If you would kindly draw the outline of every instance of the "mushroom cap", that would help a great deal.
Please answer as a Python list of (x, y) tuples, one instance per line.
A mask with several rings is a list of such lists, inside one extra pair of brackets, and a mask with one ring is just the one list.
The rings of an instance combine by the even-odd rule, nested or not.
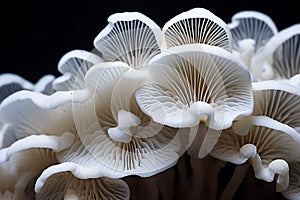
[(42, 188), (36, 194), (36, 199), (46, 200), (57, 199), (78, 199), (87, 200), (92, 198), (99, 199), (105, 199), (124, 200), (129, 199), (130, 195), (129, 188), (125, 182), (120, 179), (113, 179), (106, 177), (97, 178), (93, 179), (79, 179), (75, 177), (69, 172), (61, 172), (53, 175), (48, 178)]
[[(178, 133), (176, 129), (158, 124), (152, 121), (150, 117), (144, 114), (140, 109), (135, 100), (134, 91), (145, 76), (139, 78), (131, 76), (131, 72), (135, 73), (135, 69), (130, 68), (125, 62), (117, 62), (109, 62), (99, 63), (95, 65), (86, 73), (84, 90), (88, 90), (91, 94), (89, 99), (84, 102), (74, 103), (72, 108), (78, 139), (68, 150), (59, 154), (58, 158), (60, 162), (69, 162), (72, 166), (72, 172), (76, 177), (91, 178), (97, 178), (101, 176), (107, 176), (113, 178), (118, 178), (130, 175), (138, 175), (143, 177), (147, 177), (160, 172), (172, 166), (176, 163), (179, 156), (177, 152), (180, 150), (180, 141), (177, 135)], [(140, 76), (144, 73), (138, 73)]]
[(282, 82), (270, 80), (271, 81), (264, 81), (253, 83), (252, 84), (254, 100), (254, 106), (253, 115), (258, 116), (267, 116), (271, 118), (289, 126), (295, 129), (300, 128), (300, 92), (298, 88), (294, 86), (286, 84)]
[(260, 155), (262, 165), (267, 166), (274, 160), (280, 158), (288, 162), (300, 157), (299, 156), (299, 152), (294, 151), (294, 149), (299, 147), (299, 141), (300, 136), (293, 134), (289, 134), (285, 132), (279, 131), (281, 125), (284, 130), (283, 124), (278, 126), (277, 130), (259, 125), (255, 125), (255, 122), (253, 122), (251, 127), (247, 134), (243, 134), (241, 135), (232, 128), (224, 130), (221, 134), (218, 141), (210, 153), (210, 155), (218, 159), (236, 164), (241, 164), (247, 161), (250, 157), (245, 156), (248, 151), (243, 150), (243, 153), (241, 153), (241, 148), (245, 145), (250, 144), (255, 145), (256, 149), (255, 153), (249, 150), (249, 156), (256, 154)]
[(186, 44), (201, 43), (221, 47), (226, 50), (231, 51), (231, 34), (227, 25), (224, 21), (212, 13), (208, 10), (203, 8), (195, 8), (179, 14), (171, 19), (164, 25), (163, 30), (165, 42), (168, 48)]
[(282, 30), (272, 37), (265, 45), (261, 52), (254, 57), (251, 64), (252, 70), (254, 75), (261, 80), (280, 79), (288, 79), (300, 73), (299, 54), (300, 56), (298, 45), (299, 47), (300, 35), (300, 24), (296, 24)]
[(93, 53), (85, 51), (86, 50), (73, 50), (63, 55), (58, 64), (58, 71), (62, 73), (63, 75), (55, 79), (54, 83), (53, 81), (53, 86), (55, 90), (61, 91), (65, 91), (78, 89), (82, 89), (84, 86), (84, 78), (85, 74), (91, 66), (98, 63), (103, 61), (100, 57)]
[(33, 135), (20, 139), (15, 142), (10, 146), (6, 148), (1, 149), (0, 152), (1, 157), (0, 162), (1, 163), (7, 162), (12, 155), (18, 152), (23, 151), (27, 149), (40, 148), (51, 149), (56, 152), (61, 151), (69, 147), (70, 147), (74, 140), (74, 135), (71, 133), (65, 133), (60, 136), (35, 135)]
[(65, 132), (73, 132), (74, 124), (72, 117), (70, 102), (74, 100), (73, 96), (74, 92), (71, 91), (67, 92), (56, 92), (51, 95), (47, 95), (36, 92), (23, 90), (15, 93), (4, 100), (0, 106), (0, 120), (4, 125), (1, 131), (2, 147), (7, 147), (17, 140), (32, 135), (46, 134), (49, 135), (60, 135)]
[(37, 92), (22, 90), (11, 95), (2, 102), (0, 106), (0, 119), (2, 127), (0, 133), (1, 147), (8, 147), (14, 142), (27, 136), (44, 134), (49, 135), (61, 135), (62, 133), (74, 131), (74, 125), (70, 103), (74, 101), (83, 101), (90, 96), (89, 95), (88, 91), (69, 91), (65, 92), (63, 91), (56, 92), (50, 95), (47, 95)]
[[(150, 116), (156, 122), (173, 127), (192, 127), (198, 125), (200, 121), (204, 121), (210, 127), (218, 130), (227, 128), (231, 126), (233, 120), (240, 115), (247, 115), (251, 114), (253, 104), (249, 73), (245, 66), (240, 62), (230, 53), (222, 48), (203, 44), (190, 44), (171, 48), (155, 57), (150, 61), (148, 69), (152, 83), (148, 83), (144, 84), (136, 90), (136, 99), (143, 112)], [(197, 104), (192, 106), (193, 102)]]
[(13, 196), (17, 199), (21, 199), (25, 197), (31, 199), (35, 198), (31, 196), (27, 196), (29, 191), (33, 190), (31, 183), (36, 177), (40, 175), (45, 168), (52, 165), (57, 163), (57, 160), (53, 151), (49, 149), (35, 148), (33, 149), (29, 149), (18, 152), (12, 155), (8, 162), (0, 164), (1, 182), (0, 192), (8, 186), (11, 185), (9, 190), (13, 192)]
[(103, 59), (108, 62), (117, 61), (121, 61), (126, 63), (133, 68), (136, 69), (144, 68), (147, 64), (150, 59), (159, 53), (162, 41), (162, 35), (160, 27), (148, 17), (140, 13), (136, 12), (126, 12), (122, 13), (118, 13), (111, 15), (108, 19), (109, 24), (98, 34), (94, 41), (94, 45), (101, 54)]
[(26, 80), (18, 75), (9, 73), (5, 73), (0, 75), (0, 103), (7, 97), (12, 94), (18, 91), (23, 90), (31, 90), (39, 92), (46, 94), (50, 94), (53, 93), (52, 84), (54, 80), (54, 76), (52, 75), (45, 75), (40, 78), (37, 82), (38, 83), (34, 84)]
[(248, 10), (242, 11), (237, 13), (232, 16), (231, 23), (228, 24), (232, 35), (233, 42), (233, 48), (235, 51), (239, 51), (239, 43), (244, 40), (250, 39), (254, 41), (254, 52), (255, 52), (266, 44), (267, 41), (274, 36), (278, 32), (277, 28), (275, 24), (271, 18), (265, 14), (257, 11)]

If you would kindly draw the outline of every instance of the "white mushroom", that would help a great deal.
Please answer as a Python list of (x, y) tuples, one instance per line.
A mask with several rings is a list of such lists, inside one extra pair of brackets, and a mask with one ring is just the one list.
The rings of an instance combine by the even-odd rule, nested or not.
[(234, 119), (241, 115), (247, 115), (251, 114), (253, 101), (250, 83), (250, 76), (245, 66), (229, 53), (221, 48), (203, 44), (192, 44), (174, 47), (154, 58), (150, 63), (148, 69), (153, 82), (145, 84), (136, 90), (136, 95), (137, 101), (143, 111), (155, 121), (173, 127), (192, 127), (197, 126), (200, 122), (204, 122), (211, 128), (218, 130), (224, 129), (230, 127)]
[(300, 24), (296, 24), (282, 30), (277, 34), (272, 37), (265, 45), (261, 52), (254, 57), (251, 64), (251, 68), (254, 75), (256, 77), (260, 80), (281, 79), (288, 79), (300, 73), (299, 62), (300, 58), (299, 47), (298, 49), (300, 38)]
[(49, 96), (40, 93), (29, 91), (20, 91), (5, 99), (1, 104), (0, 109), (0, 121), (4, 124), (1, 130), (1, 147), (7, 147), (19, 139), (32, 135), (46, 134), (51, 135), (60, 135), (65, 132), (73, 132), (73, 126), (71, 108), (69, 103), (77, 99), (73, 98), (74, 92), (80, 96), (79, 93), (73, 91), (67, 92), (57, 92)]
[(59, 173), (61, 169), (67, 169), (79, 178), (96, 178), (104, 176), (114, 178), (118, 178), (130, 175), (138, 175), (143, 177), (147, 177), (160, 172), (174, 165), (179, 157), (178, 153), (181, 147), (179, 138), (175, 135), (177, 135), (178, 130), (170, 127), (165, 127), (152, 121), (153, 120), (142, 112), (135, 100), (134, 91), (143, 77), (139, 79), (134, 79), (128, 78), (127, 74), (132, 70), (126, 63), (120, 62), (106, 62), (96, 64), (86, 73), (85, 82), (85, 90), (90, 91), (92, 94), (90, 99), (85, 102), (73, 104), (73, 115), (75, 120), (76, 130), (79, 137), (75, 143), (67, 150), (58, 154), (58, 159), (61, 163), (59, 166), (50, 168), (48, 173), (38, 179), (39, 185), (43, 185), (46, 179), (52, 175)]
[(300, 92), (297, 87), (280, 82), (271, 80), (269, 81), (264, 81), (260, 82), (252, 83), (253, 92), (254, 96), (254, 106), (253, 115), (258, 116), (266, 116), (287, 125), (292, 128), (296, 130), (300, 127)]
[(277, 191), (284, 191), (288, 186), (289, 178), (288, 174), (289, 168), (287, 163), (299, 157), (299, 153), (293, 150), (299, 147), (300, 141), (300, 136), (296, 133), (288, 133), (262, 126), (259, 126), (254, 123), (247, 134), (239, 135), (239, 133), (232, 129), (228, 129), (223, 131), (218, 141), (211, 152), (209, 154), (214, 157), (224, 161), (231, 162), (239, 165), (249, 160), (254, 169), (255, 175), (258, 178), (270, 182), (274, 180), (276, 175), (278, 175), (277, 180)]
[(231, 40), (231, 34), (227, 25), (224, 21), (212, 13), (208, 10), (203, 8), (195, 8), (188, 11), (182, 13), (169, 20), (163, 27), (163, 31), (165, 38), (165, 42), (168, 48), (186, 44), (201, 43), (221, 47), (231, 52), (232, 47)]
[(256, 81), (256, 77), (252, 73), (251, 63), (254, 56), (263, 48), (267, 41), (275, 35), (278, 31), (274, 23), (271, 18), (263, 13), (256, 11), (246, 10), (248, 11), (242, 11), (237, 13), (232, 17), (231, 21), (228, 25), (232, 34), (233, 54), (237, 56), (249, 69), (252, 77), (252, 81)]
[(46, 180), (45, 184), (39, 191), (36, 195), (36, 200), (50, 200), (54, 199), (77, 200), (101, 199), (106, 200), (128, 200), (130, 196), (129, 188), (125, 182), (120, 179), (113, 179), (106, 177), (90, 179), (80, 179), (75, 177), (69, 172), (62, 172), (52, 176)]
[[(16, 155), (24, 153), (22, 152), (30, 151), (50, 149), (57, 154), (63, 150), (68, 151), (72, 150), (74, 138), (74, 134), (64, 132), (69, 131), (76, 132), (75, 126), (73, 121), (71, 108), (69, 104), (72, 102), (79, 102), (89, 97), (89, 91), (79, 91), (57, 92), (50, 96), (28, 91), (21, 91), (10, 96), (3, 101), (0, 108), (0, 118), (6, 123), (11, 124), (16, 132), (16, 136), (18, 140), (6, 148), (0, 150), (1, 163), (5, 166), (12, 162)], [(87, 170), (89, 173), (84, 172), (85, 177), (95, 171), (97, 175), (94, 180), (82, 180), (88, 187), (96, 183), (102, 187), (97, 191), (100, 193), (107, 191), (108, 186), (112, 196), (116, 195), (116, 198), (121, 197), (128, 199), (128, 193), (127, 186), (120, 180), (112, 180), (102, 176), (110, 174), (100, 167), (95, 170)], [(24, 157), (28, 162), (27, 164), (29, 169), (32, 168), (34, 175), (23, 172), (18, 173), (12, 172), (11, 174), (26, 176), (18, 181), (18, 191), (24, 191), (28, 181), (33, 178), (40, 175), (41, 171), (35, 174), (32, 165), (37, 164)], [(38, 181), (36, 186), (36, 190), (42, 198), (48, 195), (47, 189), (45, 194), (40, 191), (43, 185), (42, 180), (46, 181), (45, 174), (51, 169), (56, 169), (55, 166), (45, 165), (42, 170), (47, 168)], [(82, 182), (77, 178), (83, 178), (81, 174), (72, 173), (78, 176), (67, 179), (65, 183), (69, 186)], [(79, 196), (89, 191), (89, 188), (83, 188), (78, 194)], [(68, 167), (64, 167), (59, 171), (64, 172), (71, 171)], [(118, 186), (123, 186), (123, 192), (114, 187), (114, 183)], [(55, 164), (64, 166), (68, 163), (60, 163), (56, 160)], [(58, 195), (62, 196), (67, 195), (65, 191), (61, 191)], [(55, 179), (57, 185), (59, 185), (60, 180)], [(16, 162), (22, 161), (19, 157)], [(81, 95), (88, 95), (83, 98)], [(91, 160), (96, 160), (92, 156)], [(77, 141), (78, 143), (78, 136), (76, 136)], [(84, 154), (84, 150), (80, 152)]]
[[(202, 157), (208, 153), (217, 140), (221, 132), (220, 130), (230, 127), (234, 119), (242, 115), (249, 115), (252, 111), (253, 104), (249, 73), (243, 64), (236, 60), (234, 56), (227, 51), (221, 48), (204, 44), (191, 44), (174, 47), (152, 59), (148, 69), (153, 82), (144, 84), (136, 90), (136, 99), (143, 112), (150, 116), (155, 122), (177, 128), (191, 128), (190, 144), (195, 136), (197, 138), (202, 138), (203, 143), (197, 140), (198, 147), (193, 144), (193, 148), (199, 149), (199, 156)], [(203, 122), (209, 129), (204, 131), (197, 126)], [(196, 135), (194, 134), (201, 134), (202, 136)]]
[(104, 61), (100, 58), (100, 57), (93, 53), (88, 52), (83, 50), (73, 50), (63, 55), (58, 64), (58, 71), (62, 73), (63, 74), (62, 76), (57, 78), (53, 83), (53, 88), (56, 90), (60, 91), (64, 91), (80, 89), (84, 88), (84, 78), (85, 74), (92, 65), (99, 63)]
[(213, 149), (210, 153), (213, 157), (236, 164), (241, 164), (249, 160), (254, 169), (256, 177), (269, 182), (274, 180), (274, 175), (278, 174), (277, 183), (277, 191), (283, 191), (288, 187), (289, 179), (288, 173), (290, 168), (287, 163), (299, 158), (300, 154), (296, 149), (300, 147), (300, 136), (299, 132), (300, 118), (299, 112), (300, 94), (298, 88), (290, 85), (286, 85), (277, 81), (264, 81), (260, 82), (252, 83), (254, 102), (254, 108), (252, 116), (246, 116), (236, 121), (231, 128), (224, 131)]
[(0, 193), (3, 193), (3, 191), (9, 191), (12, 196), (16, 199), (23, 199), (25, 198), (30, 199), (34, 199), (34, 194), (30, 193), (33, 189), (33, 185), (30, 184), (35, 178), (41, 174), (44, 169), (53, 164), (57, 164), (57, 160), (53, 151), (49, 149), (36, 148), (34, 149), (29, 149), (21, 151), (12, 155), (9, 161), (5, 163), (0, 164), (0, 172), (1, 176), (0, 183), (1, 183), (0, 188)]
[(108, 19), (109, 24), (97, 36), (94, 41), (94, 45), (101, 54), (103, 59), (106, 61), (121, 61), (127, 63), (131, 67), (135, 69), (139, 69), (144, 68), (150, 59), (159, 53), (162, 41), (162, 35), (160, 27), (148, 17), (140, 13), (136, 12), (126, 12), (124, 13), (118, 13), (111, 15)]
[[(256, 11), (246, 10), (248, 11), (243, 11), (239, 12), (232, 16), (231, 23), (228, 24), (232, 35), (233, 42), (233, 50), (239, 53), (244, 53), (251, 50), (255, 53), (262, 47), (266, 44), (267, 41), (275, 35), (278, 31), (276, 25), (270, 17), (263, 13)], [(241, 52), (242, 48), (244, 50)], [(242, 57), (245, 58), (247, 57)]]
[(0, 103), (7, 97), (12, 94), (18, 91), (23, 90), (31, 90), (39, 92), (46, 94), (50, 94), (53, 93), (52, 84), (54, 77), (53, 75), (46, 75), (40, 78), (36, 84), (34, 84), (15, 74), (5, 73), (0, 75)]

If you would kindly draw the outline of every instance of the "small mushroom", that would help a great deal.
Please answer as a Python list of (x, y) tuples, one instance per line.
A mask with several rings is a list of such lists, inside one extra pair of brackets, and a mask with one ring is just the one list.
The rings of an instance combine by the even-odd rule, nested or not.
[(86, 50), (73, 50), (63, 55), (58, 64), (58, 71), (62, 73), (63, 75), (55, 79), (53, 83), (53, 88), (58, 91), (66, 91), (80, 89), (84, 88), (84, 78), (85, 74), (92, 65), (99, 63), (104, 61), (100, 58), (100, 57), (93, 53), (85, 51)]
[[(249, 50), (253, 50), (253, 53), (256, 53), (259, 49), (265, 45), (268, 40), (278, 33), (277, 27), (271, 18), (265, 14), (257, 11), (248, 10), (239, 12), (232, 16), (231, 23), (228, 24), (232, 35), (233, 43), (233, 50), (240, 53), (241, 47), (245, 51)], [(246, 41), (242, 43), (242, 41)]]
[(281, 79), (288, 79), (300, 73), (299, 65), (299, 47), (298, 49), (300, 38), (300, 24), (296, 24), (282, 30), (275, 35), (266, 43), (264, 47), (253, 59), (251, 65), (252, 71), (255, 77), (256, 77), (260, 80)]
[(12, 94), (18, 91), (23, 90), (30, 90), (40, 92), (45, 94), (49, 94), (53, 93), (52, 84), (54, 80), (54, 76), (52, 75), (46, 75), (40, 78), (36, 84), (34, 84), (15, 74), (5, 73), (0, 75), (0, 103), (7, 97)]
[(252, 83), (254, 102), (254, 107), (252, 116), (245, 116), (236, 120), (230, 129), (223, 131), (217, 143), (209, 154), (219, 159), (237, 164), (241, 164), (249, 160), (253, 167), (256, 177), (269, 182), (274, 180), (274, 175), (277, 174), (277, 191), (283, 191), (288, 188), (289, 178), (289, 168), (288, 163), (299, 158), (300, 154), (294, 149), (298, 149), (300, 144), (299, 123), (300, 117), (299, 112), (300, 94), (298, 88), (291, 85), (287, 85), (281, 82), (271, 80)]
[(3, 125), (0, 133), (1, 143), (1, 147), (4, 148), (8, 147), (17, 140), (27, 137), (27, 136), (44, 134), (49, 135), (54, 135), (58, 136), (66, 132), (73, 132), (74, 124), (72, 120), (72, 115), (70, 103), (74, 100), (73, 94), (78, 94), (80, 97), (79, 93), (71, 91), (65, 92), (57, 92), (50, 95), (46, 95), (36, 92), (23, 90), (11, 95), (2, 102), (0, 106), (0, 120)]
[(245, 163), (247, 160), (253, 167), (256, 178), (258, 178), (270, 182), (274, 180), (276, 176), (274, 175), (278, 175), (276, 180), (277, 184), (276, 188), (279, 192), (287, 189), (289, 181), (289, 176), (288, 174), (289, 168), (287, 163), (295, 159), (299, 158), (299, 153), (293, 150), (299, 147), (300, 141), (300, 137), (298, 133), (290, 134), (281, 131), (258, 125), (254, 122), (247, 134), (244, 133), (241, 135), (231, 128), (223, 131), (218, 141), (209, 154), (210, 155), (218, 159), (239, 165)]
[[(65, 199), (68, 200), (88, 200), (92, 198), (94, 199), (113, 200), (128, 200), (130, 196), (129, 188), (123, 180), (119, 179), (113, 179), (106, 177), (97, 178), (91, 179), (81, 179), (74, 177), (66, 168), (65, 172), (61, 172), (50, 177), (46, 181), (42, 188), (40, 188), (36, 194), (36, 199), (39, 200)], [(35, 186), (38, 188), (38, 185)]]
[(181, 45), (188, 44), (199, 43), (211, 45), (221, 47), (226, 50), (231, 51), (232, 47), (231, 40), (231, 34), (227, 25), (224, 21), (212, 13), (208, 10), (203, 8), (195, 8), (188, 11), (182, 13), (169, 20), (163, 27), (163, 32), (165, 37), (165, 41), (168, 48)]
[(144, 68), (147, 64), (150, 59), (156, 55), (160, 53), (160, 49), (162, 41), (162, 33), (160, 27), (148, 17), (140, 13), (136, 12), (126, 12), (122, 13), (118, 13), (111, 15), (108, 19), (109, 24), (98, 34), (94, 41), (94, 45), (101, 54), (104, 61), (112, 62), (113, 61), (121, 61), (127, 63), (131, 68), (137, 69)]
[(65, 133), (60, 136), (35, 135), (32, 135), (18, 140), (8, 147), (0, 150), (0, 164), (8, 161), (11, 156), (16, 153), (20, 151), (23, 151), (27, 149), (40, 148), (51, 149), (55, 152), (58, 152), (70, 147), (74, 140), (74, 134), (70, 133)]
[(267, 116), (277, 121), (287, 125), (292, 128), (296, 130), (300, 127), (300, 93), (298, 87), (281, 82), (277, 81), (270, 80), (268, 81), (264, 81), (253, 83), (252, 84), (254, 100), (254, 106), (253, 115), (258, 116)]
[(12, 155), (8, 161), (4, 163), (0, 164), (0, 172), (1, 176), (0, 183), (1, 183), (0, 188), (0, 195), (3, 191), (8, 191), (10, 192), (6, 195), (10, 194), (14, 199), (25, 199), (23, 198), (31, 199), (35, 198), (33, 193), (32, 195), (33, 187), (32, 182), (35, 178), (41, 174), (44, 169), (53, 164), (57, 164), (57, 160), (53, 151), (49, 149), (39, 148), (35, 148), (33, 149), (29, 149), (20, 151)]

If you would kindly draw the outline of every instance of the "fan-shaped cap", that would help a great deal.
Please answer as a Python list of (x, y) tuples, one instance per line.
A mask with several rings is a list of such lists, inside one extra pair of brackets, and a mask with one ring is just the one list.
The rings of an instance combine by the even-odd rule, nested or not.
[(300, 24), (296, 24), (281, 31), (277, 34), (272, 37), (265, 45), (261, 52), (254, 57), (251, 64), (252, 71), (255, 77), (261, 80), (280, 79), (289, 79), (295, 75), (300, 73), (299, 66), (300, 66), (299, 61), (300, 60), (299, 55), (300, 55), (298, 46), (300, 41)]
[(128, 76), (132, 69), (125, 63), (121, 62), (105, 62), (93, 66), (87, 73), (85, 79), (85, 89), (89, 90), (92, 94), (92, 98), (85, 102), (73, 104), (73, 115), (75, 120), (77, 132), (82, 142), (78, 141), (69, 150), (64, 152), (59, 155), (59, 161), (63, 163), (68, 162), (72, 164), (72, 172), (76, 177), (93, 178), (97, 178), (101, 176), (106, 176), (116, 178), (132, 175), (137, 175), (145, 177), (158, 173), (174, 165), (179, 157), (177, 152), (180, 147), (180, 141), (176, 136), (177, 130), (170, 127), (165, 127), (159, 124), (155, 123), (139, 109), (134, 97), (134, 89), (139, 83), (140, 79), (132, 79), (132, 76)]
[(118, 13), (111, 15), (108, 19), (109, 24), (98, 35), (94, 41), (94, 46), (99, 50), (102, 55), (102, 58), (106, 61), (121, 61), (126, 63), (133, 68), (136, 69), (144, 68), (147, 64), (149, 60), (160, 52), (160, 48), (162, 41), (162, 35), (160, 27), (148, 17), (140, 13), (136, 12), (126, 12), (124, 13)]
[(1, 183), (0, 194), (3, 188), (4, 190), (9, 183), (13, 186), (9, 189), (12, 193), (10, 194), (16, 199), (21, 199), (25, 198), (32, 199), (35, 197), (34, 196), (30, 196), (32, 192), (28, 193), (28, 192), (34, 189), (31, 184), (34, 179), (41, 174), (44, 169), (53, 164), (56, 164), (57, 162), (55, 155), (52, 150), (48, 149), (36, 148), (32, 148), (34, 149), (29, 149), (21, 151), (12, 155), (9, 161), (0, 165), (1, 180), (0, 181)]
[[(69, 102), (73, 101), (73, 92), (57, 92), (49, 96), (40, 93), (29, 91), (20, 91), (5, 99), (2, 103), (0, 107), (0, 119), (4, 124), (8, 124), (9, 127), (6, 130), (14, 134), (15, 139), (19, 139), (29, 135), (40, 134), (46, 134), (59, 135), (65, 132), (72, 132), (73, 128), (72, 114), (70, 110)], [(4, 131), (0, 134), (6, 134)], [(12, 135), (8, 136), (12, 138)]]
[(254, 108), (253, 115), (260, 116), (267, 116), (271, 118), (289, 126), (292, 128), (296, 129), (300, 127), (300, 92), (298, 88), (294, 86), (290, 85), (277, 81), (269, 80), (271, 81), (264, 81), (252, 83), (253, 92), (254, 96)]
[[(257, 178), (270, 182), (274, 180), (275, 174), (279, 175), (277, 179), (277, 191), (282, 191), (286, 189), (288, 185), (288, 167), (287, 162), (291, 161), (299, 157), (299, 153), (293, 149), (299, 148), (300, 137), (297, 132), (286, 132), (280, 131), (285, 129), (283, 124), (277, 124), (276, 130), (269, 127), (265, 127), (259, 124), (261, 120), (253, 120), (248, 124), (252, 125), (248, 132), (240, 134), (240, 133), (231, 128), (223, 131), (218, 141), (210, 153), (210, 155), (221, 160), (234, 163), (235, 164), (241, 164), (249, 160), (250, 160)], [(277, 122), (273, 121), (274, 125)]]
[[(56, 162), (57, 162), (55, 157), (53, 153), (49, 153), (49, 151), (53, 152), (57, 152), (63, 150), (67, 148), (72, 144), (74, 139), (74, 135), (70, 133), (65, 133), (60, 136), (34, 135), (29, 136), (25, 138), (18, 140), (8, 147), (0, 150), (0, 171), (6, 170), (2, 173), (3, 177), (11, 176), (10, 179), (15, 181), (14, 188), (13, 186), (14, 195), (18, 198), (22, 198), (25, 194), (25, 190), (30, 181), (41, 173), (43, 169)], [(4, 184), (10, 184), (10, 180), (9, 182)]]
[(32, 135), (16, 141), (10, 146), (6, 148), (1, 149), (0, 152), (1, 157), (0, 162), (1, 163), (7, 162), (12, 155), (20, 151), (26, 150), (27, 149), (40, 148), (44, 148), (51, 149), (54, 151), (61, 151), (67, 148), (72, 144), (74, 139), (74, 135), (71, 133), (65, 133), (60, 136), (35, 135)]
[(289, 162), (299, 158), (300, 153), (294, 150), (300, 147), (300, 135), (297, 131), (299, 126), (299, 119), (300, 119), (298, 106), (300, 98), (298, 88), (275, 81), (263, 81), (261, 82), (252, 83), (254, 98), (254, 107), (253, 116), (246, 116), (234, 122), (232, 128), (225, 130), (221, 135), (218, 142), (214, 147), (210, 154), (212, 156), (222, 160), (232, 162), (236, 164), (240, 164), (250, 159), (255, 171), (256, 177), (268, 181), (274, 180), (274, 174), (279, 174), (277, 181), (277, 191), (282, 191), (286, 189), (288, 185), (288, 166), (286, 162)]
[(103, 60), (95, 54), (84, 50), (73, 50), (63, 55), (58, 64), (58, 69), (63, 75), (55, 80), (53, 84), (54, 89), (61, 91), (65, 91), (78, 89), (82, 89), (84, 86), (84, 78), (85, 74), (91, 66), (92, 66), (98, 63), (103, 62)]
[(226, 50), (231, 51), (232, 47), (231, 40), (231, 34), (227, 25), (224, 21), (212, 13), (208, 10), (203, 8), (195, 8), (188, 11), (182, 13), (176, 16), (170, 20), (164, 25), (163, 30), (165, 41), (168, 48), (186, 44), (201, 43), (221, 47)]
[(18, 91), (23, 90), (31, 90), (39, 92), (46, 94), (50, 94), (53, 93), (52, 84), (54, 77), (53, 75), (46, 75), (40, 78), (36, 84), (34, 84), (15, 74), (5, 73), (0, 75), (0, 103), (7, 97), (12, 94)]
[(113, 179), (106, 177), (97, 178), (91, 179), (79, 179), (75, 177), (69, 172), (61, 172), (53, 175), (48, 178), (42, 188), (38, 185), (35, 187), (40, 189), (36, 195), (36, 199), (39, 200), (65, 199), (73, 199), (88, 200), (92, 197), (96, 199), (107, 199), (121, 200), (125, 200), (129, 199), (130, 195), (129, 188), (125, 182), (120, 179)]
[[(279, 124), (273, 121), (275, 129), (274, 129), (260, 125), (260, 123), (263, 119), (252, 120), (247, 122), (250, 124), (250, 128), (247, 133), (242, 132), (242, 133), (237, 132), (238, 129), (232, 128), (224, 130), (221, 135), (218, 142), (210, 153), (211, 156), (215, 157), (224, 161), (231, 162), (235, 164), (241, 164), (247, 161), (250, 157), (245, 156), (245, 152), (249, 152), (247, 155), (251, 156), (257, 153), (262, 157), (263, 164), (270, 163), (274, 159), (278, 158), (282, 158), (288, 161), (292, 160), (298, 157), (299, 153), (292, 150), (294, 148), (296, 148), (299, 143), (299, 134), (296, 132), (287, 132), (280, 131), (280, 129), (285, 130), (284, 124)], [(241, 153), (240, 150), (245, 144), (250, 144), (255, 145), (257, 150), (249, 151), (244, 149), (244, 153)]]
[(252, 40), (254, 43), (254, 47), (253, 51), (256, 52), (260, 48), (265, 45), (268, 40), (274, 36), (278, 32), (277, 28), (275, 24), (271, 18), (265, 14), (257, 11), (248, 10), (246, 11), (242, 11), (237, 13), (232, 17), (231, 21), (228, 25), (232, 34), (233, 44), (233, 49), (239, 52), (241, 47), (239, 43), (244, 40)]
[(153, 82), (142, 85), (136, 92), (137, 101), (142, 110), (156, 122), (173, 127), (192, 127), (198, 125), (200, 121), (204, 122), (211, 128), (219, 130), (227, 128), (231, 126), (233, 120), (240, 115), (251, 115), (253, 103), (249, 74), (245, 66), (241, 63), (229, 52), (218, 47), (202, 44), (190, 44), (174, 47), (152, 59), (148, 69)]

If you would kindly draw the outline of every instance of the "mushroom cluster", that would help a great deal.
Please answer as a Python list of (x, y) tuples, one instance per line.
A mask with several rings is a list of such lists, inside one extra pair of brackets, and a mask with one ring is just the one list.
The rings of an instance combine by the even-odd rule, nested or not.
[[(233, 163), (236, 167), (232, 177), (220, 198), (229, 199), (233, 197), (247, 170), (248, 166), (252, 166), (256, 178), (268, 182), (275, 182), (277, 191), (288, 199), (300, 199), (300, 110), (300, 25), (295, 25), (278, 32), (275, 23), (265, 14), (254, 11), (243, 11), (233, 15), (231, 23), (226, 23), (208, 10), (203, 8), (194, 8), (178, 15), (171, 19), (161, 28), (147, 16), (137, 12), (129, 12), (113, 14), (108, 19), (108, 24), (97, 36), (93, 42), (95, 49), (91, 52), (76, 49), (63, 55), (58, 64), (59, 77), (48, 75), (42, 77), (38, 83), (33, 84), (14, 74), (0, 74), (0, 199), (130, 199), (133, 195), (135, 177), (156, 178), (152, 185), (159, 190), (167, 190), (167, 194), (172, 197), (176, 196), (176, 191), (166, 189), (168, 180), (175, 180), (176, 174), (161, 175), (182, 164), (179, 159), (187, 155), (192, 163), (193, 177), (205, 175), (204, 170), (211, 175), (211, 181), (217, 181), (218, 174), (226, 163)], [(209, 157), (211, 163), (224, 163), (219, 165), (208, 167), (201, 162)], [(181, 167), (181, 171), (191, 169)], [(156, 199), (156, 195), (152, 194), (152, 199)]]

